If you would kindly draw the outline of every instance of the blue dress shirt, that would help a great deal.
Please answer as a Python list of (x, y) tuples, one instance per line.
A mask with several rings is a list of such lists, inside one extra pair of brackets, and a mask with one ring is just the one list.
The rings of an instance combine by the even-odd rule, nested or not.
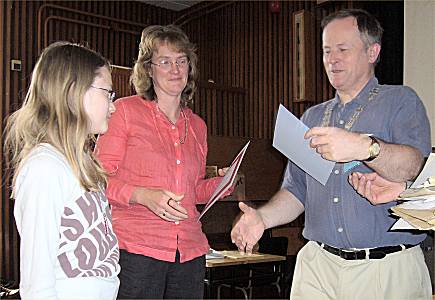
[[(396, 219), (390, 215), (389, 208), (397, 204), (393, 202), (374, 206), (369, 201), (357, 194), (348, 181), (348, 175), (355, 171), (365, 173), (374, 172), (363, 163), (358, 161), (336, 164), (325, 186), (319, 183), (295, 165), (289, 160), (284, 176), (282, 187), (295, 195), (303, 203), (305, 210), (305, 226), (303, 234), (306, 239), (317, 241), (339, 248), (369, 248), (402, 244), (417, 244), (424, 240), (426, 235), (418, 231), (389, 231), (390, 227), (395, 223)], [(411, 88), (403, 86), (379, 85), (376, 78), (372, 78), (358, 95), (351, 101), (344, 105), (340, 102), (338, 95), (333, 99), (310, 108), (304, 114), (301, 120), (309, 127), (320, 126), (328, 103), (333, 102), (333, 109), (329, 126), (343, 128), (352, 117), (356, 108), (367, 103), (370, 92), (374, 87), (379, 86), (379, 94), (368, 103), (355, 121), (351, 131), (373, 135), (388, 143), (403, 144), (412, 146), (420, 150), (423, 156), (428, 156), (431, 151), (430, 127), (425, 108), (418, 96)]]

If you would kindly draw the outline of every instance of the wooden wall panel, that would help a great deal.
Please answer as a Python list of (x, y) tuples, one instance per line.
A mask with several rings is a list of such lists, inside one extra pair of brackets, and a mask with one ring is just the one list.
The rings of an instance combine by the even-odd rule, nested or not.
[[(247, 91), (246, 98), (247, 107), (245, 113), (246, 117), (247, 137), (260, 138), (273, 138), (274, 117), (280, 102), (299, 117), (307, 107), (321, 102), (332, 97), (334, 91), (330, 87), (322, 66), (320, 21), (322, 17), (330, 12), (343, 7), (348, 7), (352, 4), (347, 2), (330, 3), (318, 6), (315, 1), (280, 1), (280, 10), (277, 14), (270, 11), (270, 1), (232, 1), (211, 14), (197, 18), (185, 24), (184, 28), (193, 42), (197, 44), (200, 51), (200, 75), (203, 80), (212, 79), (217, 85), (242, 88)], [(315, 22), (313, 28), (315, 38), (309, 48), (315, 47), (315, 54), (312, 58), (316, 66), (316, 84), (310, 88), (317, 90), (311, 102), (293, 103), (294, 93), (292, 88), (293, 68), (292, 58), (291, 39), (293, 33), (292, 24), (292, 13), (303, 9), (309, 11), (314, 17)], [(197, 28), (209, 28), (204, 30)]]
[[(185, 28), (192, 40), (197, 44), (200, 51), (200, 73), (202, 79), (211, 79), (218, 85), (243, 88), (247, 91), (246, 100), (245, 127), (249, 128), (246, 136), (258, 138), (271, 138), (273, 134), (273, 119), (279, 103), (283, 103), (292, 109), (291, 104), (292, 92), (289, 84), (292, 77), (289, 73), (292, 64), (291, 59), (290, 39), (291, 29), (291, 14), (294, 4), (293, 2), (281, 2), (281, 12), (274, 14), (270, 12), (268, 1), (237, 1), (220, 9), (210, 16), (199, 18), (187, 24)], [(209, 32), (198, 32), (197, 28), (210, 28)], [(308, 8), (314, 9), (315, 3), (309, 3)]]
[[(33, 8), (33, 3), (21, 2), (2, 1), (0, 4), (0, 15), (2, 30), (1, 37), (2, 49), (0, 53), (0, 59), (2, 66), (0, 70), (0, 91), (2, 124), (4, 124), (5, 117), (18, 106), (19, 98), (26, 92), (22, 90), (26, 85), (26, 80), (22, 75), (32, 67), (26, 61), (22, 61), (21, 72), (15, 71), (11, 71), (11, 59), (20, 59), (29, 55), (26, 51), (26, 48), (32, 40), (27, 38), (28, 30), (33, 27), (31, 21), (25, 19), (27, 12)], [(3, 149), (1, 149), (2, 164), (1, 179), (1, 201), (0, 208), (1, 212), (0, 227), (1, 240), (0, 241), (0, 264), (2, 277), (6, 276), (11, 274), (15, 276), (18, 272), (18, 234), (16, 230), (13, 218), (13, 203), (9, 196), (10, 192), (9, 186), (10, 170), (7, 169), (4, 157)], [(4, 143), (4, 139), (2, 134), (2, 146)], [(18, 44), (17, 41), (23, 41)]]
[[(111, 1), (72, 1), (70, 2), (44, 2), (38, 9), (39, 26), (36, 34), (38, 38), (38, 49), (42, 49), (53, 41), (65, 39), (71, 41), (85, 43), (100, 52), (114, 64), (131, 67), (136, 57), (142, 29), (147, 25), (156, 24), (168, 24), (172, 22), (176, 14), (167, 10), (157, 8), (134, 1), (127, 2)], [(140, 12), (130, 16), (127, 12)], [(134, 20), (131, 16), (137, 16)]]

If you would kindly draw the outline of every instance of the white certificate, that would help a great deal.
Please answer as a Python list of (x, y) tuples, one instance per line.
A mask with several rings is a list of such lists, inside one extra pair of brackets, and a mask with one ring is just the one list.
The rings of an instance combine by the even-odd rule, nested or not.
[(249, 140), (246, 144), (238, 154), (231, 164), (225, 175), (223, 177), (221, 182), (216, 189), (205, 206), (203, 210), (198, 218), (198, 222), (203, 215), (207, 212), (214, 203), (223, 196), (226, 191), (233, 185), (238, 171), (246, 151), (250, 143)]
[(309, 128), (304, 124), (282, 105), (280, 105), (277, 116), (275, 127), (273, 142), (273, 146), (294, 163), (316, 180), (322, 184), (325, 185), (335, 164), (335, 162), (323, 159), (315, 150), (308, 145), (310, 141), (304, 138), (304, 134)]

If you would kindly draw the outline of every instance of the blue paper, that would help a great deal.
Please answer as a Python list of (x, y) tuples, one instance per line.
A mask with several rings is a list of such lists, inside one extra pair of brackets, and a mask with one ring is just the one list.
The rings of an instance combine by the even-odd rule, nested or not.
[(273, 142), (273, 146), (294, 163), (320, 183), (325, 185), (335, 164), (335, 162), (323, 159), (315, 150), (309, 146), (309, 140), (304, 139), (304, 134), (309, 128), (304, 124), (282, 105), (280, 105), (277, 116), (275, 127)]

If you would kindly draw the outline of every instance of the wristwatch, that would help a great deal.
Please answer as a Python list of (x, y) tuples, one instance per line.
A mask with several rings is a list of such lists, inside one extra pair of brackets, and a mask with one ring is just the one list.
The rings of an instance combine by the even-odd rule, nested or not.
[(369, 158), (364, 161), (369, 162), (370, 162), (377, 158), (379, 154), (381, 149), (380, 145), (378, 141), (375, 137), (372, 136), (368, 136), (370, 137), (372, 141), (369, 147)]

